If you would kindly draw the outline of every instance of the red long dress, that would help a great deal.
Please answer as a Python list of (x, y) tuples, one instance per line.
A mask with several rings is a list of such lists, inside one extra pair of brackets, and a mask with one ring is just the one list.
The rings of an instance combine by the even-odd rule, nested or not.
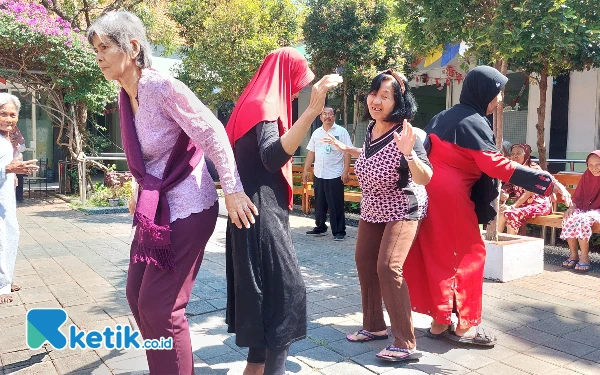
[[(403, 270), (409, 289), (413, 311), (429, 315), (438, 323), (449, 324), (455, 300), (461, 326), (475, 326), (481, 322), (483, 274), (486, 250), (479, 228), (474, 204), (470, 197), (473, 184), (485, 173), (491, 177), (506, 181), (510, 180), (518, 164), (510, 161), (497, 152), (471, 150), (443, 140), (432, 134), (430, 136), (431, 148), (429, 159), (433, 167), (433, 176), (426, 188), (429, 198), (429, 206), (427, 216), (422, 222), (416, 239), (408, 255)], [(541, 190), (542, 194), (549, 195), (551, 191), (551, 185), (541, 186), (534, 181), (540, 177), (533, 174), (526, 178)]]

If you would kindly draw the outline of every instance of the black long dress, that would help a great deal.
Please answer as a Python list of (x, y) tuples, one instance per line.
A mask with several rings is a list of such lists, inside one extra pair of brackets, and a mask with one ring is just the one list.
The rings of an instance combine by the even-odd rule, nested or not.
[(227, 303), (226, 321), (229, 333), (236, 333), (236, 344), (241, 347), (281, 347), (306, 337), (306, 292), (291, 238), (289, 220), (288, 197), (288, 185), (280, 169), (291, 157), (282, 148), (277, 122), (261, 122), (236, 142), (233, 150), (240, 176), (245, 192), (257, 207), (259, 214), (250, 229), (239, 229), (229, 222), (226, 239)]

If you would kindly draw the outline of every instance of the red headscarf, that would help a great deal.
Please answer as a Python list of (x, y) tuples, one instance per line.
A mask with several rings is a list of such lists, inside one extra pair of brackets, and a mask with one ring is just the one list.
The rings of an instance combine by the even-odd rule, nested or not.
[(532, 148), (528, 144), (523, 143), (519, 144), (513, 144), (510, 149), (511, 153), (515, 147), (523, 148), (524, 152), (524, 162), (521, 164), (537, 170), (541, 170), (541, 169), (538, 164), (534, 162), (531, 160), (531, 156)]
[[(594, 176), (587, 168), (578, 184), (572, 199), (572, 200), (576, 207), (585, 211), (592, 209), (596, 209), (600, 208), (600, 176)], [(600, 157), (600, 150), (596, 150), (589, 154), (586, 159), (586, 164), (592, 154)]]
[[(226, 129), (231, 145), (235, 147), (235, 142), (262, 121), (277, 121), (279, 125), (279, 134), (282, 135), (292, 127), (292, 95), (296, 94), (314, 79), (314, 74), (310, 69), (306, 60), (300, 52), (290, 47), (285, 47), (273, 51), (266, 56), (262, 64), (240, 97), (227, 124)], [(281, 170), (289, 185), (289, 207), (292, 208), (293, 202), (292, 188), (293, 184), (292, 175), (291, 159)]]

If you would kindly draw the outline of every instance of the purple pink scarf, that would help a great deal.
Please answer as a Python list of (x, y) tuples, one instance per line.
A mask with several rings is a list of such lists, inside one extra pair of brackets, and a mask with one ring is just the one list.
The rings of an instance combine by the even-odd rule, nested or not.
[(133, 225), (138, 225), (138, 247), (132, 251), (131, 259), (135, 263), (140, 261), (156, 265), (159, 269), (174, 270), (174, 253), (171, 247), (170, 210), (166, 193), (190, 175), (203, 157), (203, 152), (194, 145), (187, 134), (182, 130), (170, 154), (162, 179), (147, 173), (139, 140), (135, 129), (134, 118), (129, 96), (123, 88), (119, 96), (120, 121), (122, 141), (129, 169), (141, 188), (134, 217)]

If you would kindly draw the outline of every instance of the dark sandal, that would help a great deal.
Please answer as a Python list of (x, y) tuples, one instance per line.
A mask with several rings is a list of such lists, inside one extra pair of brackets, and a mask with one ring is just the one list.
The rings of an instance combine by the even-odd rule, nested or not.
[(383, 355), (379, 353), (375, 356), (381, 359), (392, 362), (400, 362), (415, 359), (421, 357), (421, 353), (414, 350), (398, 348), (392, 345), (388, 345), (384, 350), (403, 353), (406, 355), (400, 356), (393, 356)]
[(428, 328), (425, 335), (426, 335), (426, 337), (436, 340), (442, 339), (445, 335), (449, 332), (450, 328), (448, 328), (442, 332), (438, 334), (434, 334), (431, 332), (431, 328)]
[(465, 337), (459, 336), (453, 331), (446, 331), (447, 333), (445, 337), (452, 341), (471, 345), (475, 345), (493, 347), (497, 341), (496, 337), (488, 333), (486, 333), (484, 328), (477, 326), (476, 333), (475, 337)]
[(578, 262), (578, 260), (574, 260), (569, 258), (562, 262), (562, 267), (565, 268), (571, 269), (575, 267), (575, 266)]
[[(388, 339), (389, 335), (388, 334), (384, 335), (375, 335), (367, 331), (360, 329), (357, 333), (353, 334), (348, 334), (346, 337), (348, 341), (353, 342), (359, 342), (357, 343), (367, 342), (375, 340), (384, 340)], [(367, 338), (361, 339), (352, 339), (350, 338), (354, 335), (355, 336), (362, 335), (366, 337)]]

